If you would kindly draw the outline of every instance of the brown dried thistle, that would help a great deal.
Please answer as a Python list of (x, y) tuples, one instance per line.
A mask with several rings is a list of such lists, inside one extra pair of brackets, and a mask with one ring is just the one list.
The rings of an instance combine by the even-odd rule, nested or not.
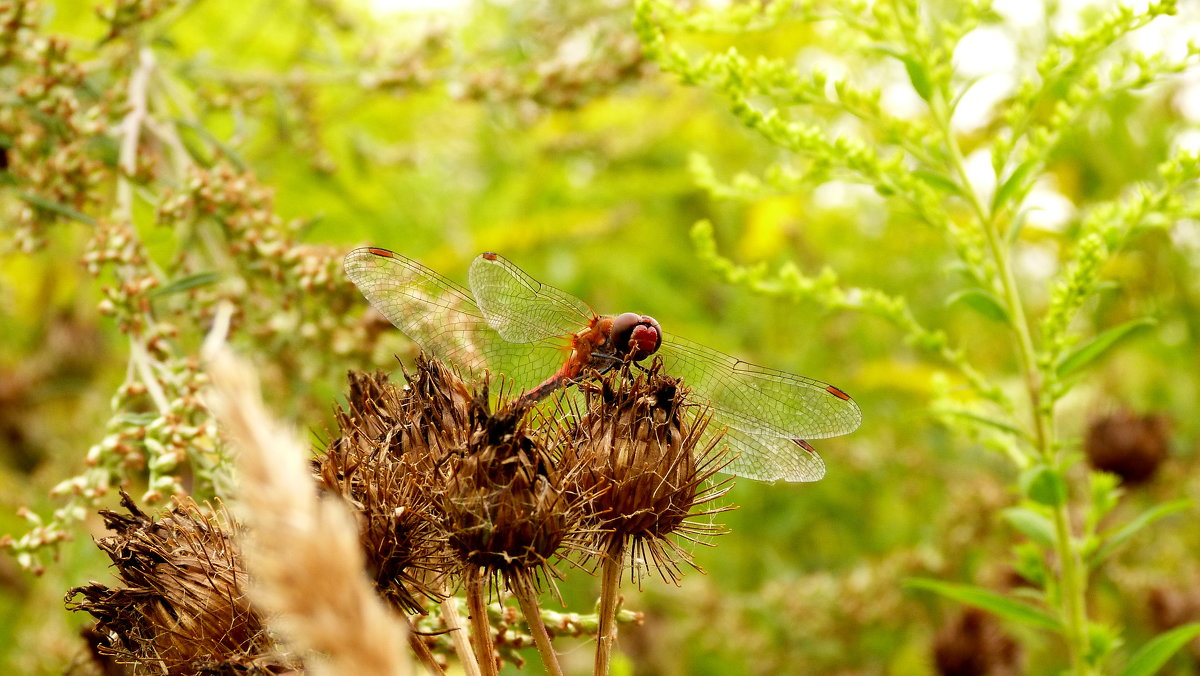
[(701, 439), (710, 419), (698, 406), (687, 404), (688, 390), (679, 380), (660, 374), (661, 360), (656, 360), (647, 371), (634, 377), (624, 368), (587, 387), (587, 411), (564, 445), (563, 463), (580, 468), (571, 477), (570, 490), (587, 501), (590, 514), (601, 533), (599, 547), (603, 555), (599, 638), (594, 673), (607, 674), (609, 657), (615, 637), (615, 615), (620, 574), (627, 554), (632, 553), (631, 577), (640, 583), (642, 570), (637, 561), (653, 567), (666, 580), (678, 582), (681, 562), (694, 566), (689, 552), (674, 541), (673, 536), (699, 543), (698, 538), (723, 533), (722, 527), (710, 522), (688, 520), (688, 516), (711, 516), (730, 507), (695, 510), (723, 496), (732, 484), (727, 480), (713, 484), (708, 480), (727, 463), (717, 451), (718, 438), (704, 444)]
[[(536, 589), (559, 575), (552, 560), (562, 552), (586, 549), (584, 500), (566, 492), (563, 469), (556, 467), (541, 435), (525, 419), (533, 404), (519, 399), (492, 412), (486, 383), (474, 394), (448, 367), (422, 356), (403, 390), (389, 383), (384, 375), (350, 374), (349, 409), (337, 413), (342, 434), (319, 461), (317, 472), (324, 486), (342, 494), (359, 513), (360, 538), (375, 573), (377, 587), (392, 601), (411, 612), (422, 612), (421, 598), (444, 598), (452, 579), (464, 581), (476, 636), (476, 653), (487, 674), (495, 668), (492, 632), (484, 606), (485, 593), (502, 585), (519, 598), (532, 633), (539, 634)], [(549, 648), (548, 636), (538, 648)], [(544, 659), (555, 659), (544, 649)]]
[(556, 465), (543, 436), (532, 429), (526, 417), (534, 403), (519, 398), (491, 412), (486, 383), (467, 406), (467, 423), (460, 437), (467, 439), (460, 452), (446, 456), (439, 473), (439, 503), (443, 511), (446, 539), (461, 568), (475, 630), (476, 647), (484, 673), (494, 673), (495, 664), (484, 604), (485, 588), (502, 583), (517, 598), (548, 673), (562, 673), (540, 614), (536, 590), (560, 575), (551, 561), (564, 552), (587, 551), (588, 532), (584, 522), (587, 496), (567, 490), (573, 473), (569, 466)]
[(108, 555), (123, 586), (113, 588), (96, 582), (70, 590), (66, 597), (69, 609), (91, 613), (98, 622), (85, 631), (97, 660), (110, 666), (119, 665), (134, 674), (183, 674), (231, 672), (274, 673), (300, 668), (299, 662), (280, 649), (246, 596), (247, 576), (235, 541), (237, 526), (223, 509), (209, 516), (188, 498), (178, 498), (174, 507), (155, 519), (143, 513), (124, 491), (121, 502), (128, 515), (106, 510), (99, 512), (115, 535), (97, 540), (97, 545)]
[(1089, 463), (1096, 469), (1112, 473), (1120, 477), (1123, 484), (1130, 486), (1149, 482), (1169, 455), (1170, 424), (1167, 418), (1160, 414), (1139, 415), (1127, 408), (1121, 408), (1109, 414), (1094, 418), (1087, 429), (1084, 447)]
[[(723, 496), (732, 484), (727, 480), (714, 484), (705, 483), (728, 462), (717, 451), (718, 438), (704, 444), (701, 438), (710, 420), (699, 406), (687, 403), (688, 391), (682, 381), (660, 373), (658, 361), (648, 371), (633, 378), (626, 372), (606, 377), (587, 387), (587, 412), (570, 434), (572, 440), (564, 445), (564, 463), (580, 466), (571, 483), (571, 491), (588, 498), (589, 512), (601, 531), (599, 549), (604, 552), (629, 551), (653, 568), (667, 581), (678, 582), (681, 562), (691, 564), (691, 555), (669, 536), (676, 535), (690, 541), (724, 532), (721, 526), (687, 519), (691, 516), (710, 516), (730, 507), (693, 511)], [(635, 567), (630, 572), (639, 581), (641, 568)]]
[(403, 392), (382, 374), (349, 373), (348, 409), (338, 409), (335, 414), (341, 434), (316, 463), (316, 476), (323, 487), (344, 497), (359, 518), (360, 540), (377, 589), (392, 604), (409, 613), (425, 613), (423, 598), (437, 602), (443, 598), (441, 578), (445, 575), (449, 561), (444, 542), (435, 523), (439, 516), (428, 485), (428, 470), (433, 466), (432, 458), (404, 450), (418, 448), (429, 449), (429, 444), (412, 444), (413, 436), (422, 435), (422, 412), (428, 409), (417, 405), (418, 397), (412, 387)]
[(463, 565), (480, 567), (486, 574), (508, 581), (523, 577), (536, 585), (557, 575), (551, 561), (562, 547), (575, 545), (583, 517), (582, 501), (571, 499), (565, 492), (561, 474), (540, 437), (531, 431), (524, 419), (531, 405), (520, 401), (492, 413), (487, 408), (486, 389), (472, 401), (470, 439), (462, 454), (448, 458), (442, 496), (449, 545)]

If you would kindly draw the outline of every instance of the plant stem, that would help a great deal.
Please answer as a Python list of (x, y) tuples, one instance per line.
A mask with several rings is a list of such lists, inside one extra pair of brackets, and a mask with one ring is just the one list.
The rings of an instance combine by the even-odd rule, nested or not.
[(611, 547), (602, 563), (601, 591), (599, 615), (599, 628), (597, 638), (597, 646), (594, 667), (594, 676), (606, 676), (609, 672), (611, 651), (616, 638), (617, 631), (615, 619), (620, 576), (624, 552), (624, 540)]
[(463, 669), (466, 676), (481, 676), (479, 664), (472, 650), (468, 636), (458, 611), (456, 598), (448, 595), (441, 603), (443, 621), (446, 625)]
[(485, 600), (485, 581), (479, 568), (475, 566), (468, 566), (466, 574), (466, 594), (471, 625), (472, 629), (471, 634), (480, 671), (484, 676), (498, 676), (498, 671), (490, 622), (488, 618)]
[[(1054, 423), (1052, 405), (1043, 405), (1044, 380), (1037, 364), (1037, 355), (1028, 321), (1012, 269), (1008, 248), (998, 233), (995, 211), (985, 206), (969, 181), (961, 151), (950, 127), (948, 109), (943, 96), (934, 99), (931, 106), (949, 150), (951, 162), (984, 236), (988, 251), (996, 268), (1003, 297), (1017, 341), (1017, 353), (1030, 403), (1036, 453), (1047, 466), (1056, 466)], [(1064, 630), (1072, 672), (1078, 676), (1085, 676), (1090, 673), (1085, 657), (1087, 649), (1086, 578), (1080, 575), (1081, 561), (1071, 533), (1068, 499), (1054, 508), (1055, 534), (1055, 549), (1061, 563), (1061, 611), (1064, 621)]]
[(546, 673), (552, 676), (562, 676), (562, 669), (541, 616), (537, 595), (534, 589), (531, 578), (527, 575), (517, 574), (508, 580), (510, 589), (514, 592), (522, 611), (527, 625), (539, 651)]
[(1071, 653), (1073, 671), (1081, 676), (1092, 673), (1085, 660), (1085, 655), (1088, 648), (1086, 604), (1086, 577), (1081, 575), (1083, 565), (1070, 530), (1068, 506), (1065, 502), (1054, 508), (1054, 517), (1056, 536), (1056, 544), (1062, 570), (1062, 600), (1067, 621), (1068, 637), (1073, 644)]
[(436, 661), (429, 647), (425, 642), (422, 636), (417, 633), (415, 623), (412, 616), (408, 616), (408, 630), (407, 634), (410, 646), (416, 656), (421, 663), (430, 673), (439, 676), (444, 676), (445, 672)]

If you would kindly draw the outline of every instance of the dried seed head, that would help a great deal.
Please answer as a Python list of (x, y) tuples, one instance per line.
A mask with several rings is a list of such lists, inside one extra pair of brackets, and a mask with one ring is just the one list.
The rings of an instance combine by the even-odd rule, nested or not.
[(1092, 421), (1086, 434), (1085, 451), (1090, 463), (1094, 468), (1118, 475), (1126, 485), (1134, 485), (1150, 481), (1168, 454), (1169, 426), (1167, 419), (1161, 415), (1138, 415), (1127, 409), (1122, 408), (1113, 413)]
[[(716, 451), (716, 440), (703, 445), (700, 438), (709, 421), (697, 406), (687, 404), (688, 391), (678, 380), (659, 373), (660, 362), (656, 361), (648, 372), (632, 377), (628, 370), (609, 375), (588, 388), (588, 409), (564, 449), (563, 464), (580, 466), (569, 485), (574, 494), (588, 497), (589, 511), (602, 531), (600, 549), (612, 555), (629, 546), (638, 559), (651, 563), (665, 579), (678, 580), (678, 561), (691, 562), (689, 553), (667, 537), (674, 534), (689, 540), (722, 532), (718, 525), (687, 520), (695, 508), (722, 496), (730, 485), (727, 481), (705, 488), (705, 482), (723, 466)], [(704, 517), (726, 509), (721, 507), (693, 514)]]
[(482, 567), (486, 575), (498, 575), (506, 579), (527, 578), (536, 583), (557, 574), (550, 560), (561, 548), (575, 549), (584, 513), (582, 500), (571, 498), (564, 489), (563, 479), (539, 438), (532, 433), (525, 421), (530, 405), (519, 400), (493, 413), (489, 411), (486, 389), (472, 401), (469, 439), (462, 453), (447, 462), (441, 505), (446, 517), (445, 526), (450, 549), (464, 565)]
[(359, 537), (378, 591), (388, 600), (406, 612), (424, 613), (422, 599), (440, 600), (441, 578), (448, 562), (443, 542), (439, 539), (431, 496), (417, 465), (429, 466), (429, 459), (420, 454), (429, 444), (413, 444), (415, 438), (426, 439), (411, 416), (428, 410), (417, 403), (415, 390), (402, 391), (381, 374), (349, 373), (348, 410), (337, 409), (336, 416), (341, 434), (317, 462), (316, 474), (322, 487), (341, 495), (354, 510), (359, 522)]
[(1005, 676), (1023, 673), (1021, 648), (1014, 638), (1005, 632), (994, 616), (975, 608), (966, 608), (955, 618), (944, 625), (939, 631), (935, 639), (933, 651), (938, 673), (945, 675), (987, 674), (995, 676)]
[(319, 462), (318, 473), (324, 485), (343, 495), (360, 514), (361, 539), (376, 574), (376, 582), (385, 595), (412, 612), (420, 611), (421, 597), (435, 598), (447, 587), (446, 576), (454, 563), (483, 569), (489, 579), (525, 577), (536, 582), (557, 574), (549, 561), (562, 548), (576, 548), (584, 512), (581, 500), (566, 497), (561, 477), (544, 445), (524, 420), (532, 405), (519, 401), (492, 414), (486, 383), (473, 394), (448, 367), (422, 356), (402, 391), (381, 375), (350, 374), (349, 410), (337, 413), (342, 435)]
[(130, 515), (104, 510), (100, 512), (113, 536), (100, 539), (97, 544), (109, 556), (124, 587), (113, 588), (97, 583), (69, 590), (66, 603), (71, 610), (90, 612), (98, 622), (86, 633), (97, 656), (135, 665), (135, 672), (179, 674), (224, 671), (278, 672), (297, 668), (299, 663), (282, 652), (266, 631), (261, 617), (252, 609), (246, 595), (247, 577), (234, 541), (236, 528), (225, 511), (209, 517), (188, 499), (178, 499), (176, 506), (156, 520), (146, 516), (123, 491), (122, 504)]
[[(459, 453), (468, 442), (474, 401), (479, 395), (473, 393), (456, 373), (441, 362), (422, 355), (417, 360), (417, 373), (405, 375), (408, 382), (402, 402), (405, 412), (405, 452), (417, 459), (423, 458), (437, 464), (450, 454)], [(482, 394), (485, 402), (487, 398), (487, 387), (485, 383)]]
[(404, 373), (408, 384), (401, 389), (390, 383), (381, 371), (372, 376), (351, 372), (349, 376), (348, 411), (339, 412), (339, 425), (343, 431), (353, 428), (361, 435), (386, 449), (392, 457), (404, 457), (428, 473), (447, 454), (464, 446), (472, 394), (459, 377), (442, 363), (420, 355), (415, 373)]

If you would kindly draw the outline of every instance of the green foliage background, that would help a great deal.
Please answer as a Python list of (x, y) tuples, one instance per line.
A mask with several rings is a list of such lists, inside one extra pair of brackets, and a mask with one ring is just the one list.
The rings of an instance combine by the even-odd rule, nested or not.
[[(655, 316), (667, 329), (751, 360), (832, 382), (856, 396), (866, 421), (856, 434), (816, 444), (828, 467), (827, 479), (807, 486), (741, 482), (728, 496), (740, 509), (723, 516), (733, 532), (695, 554), (708, 575), (690, 574), (678, 589), (652, 581), (625, 603), (648, 614), (646, 626), (622, 633), (623, 665), (637, 673), (930, 673), (933, 643), (962, 607), (903, 585), (916, 576), (1010, 591), (1013, 563), (1028, 535), (1001, 515), (1030, 496), (989, 428), (944, 413), (948, 400), (975, 404), (964, 376), (878, 313), (849, 311), (822, 290), (798, 290), (774, 272), (792, 264), (802, 275), (902, 297), (920, 324), (942, 330), (992, 385), (1018, 399), (1023, 386), (1012, 336), (978, 295), (951, 302), (968, 277), (944, 229), (844, 169), (845, 156), (792, 163), (783, 143), (748, 127), (746, 112), (730, 102), (735, 69), (658, 67), (645, 52), (648, 16), (681, 33), (689, 55), (725, 52), (790, 60), (801, 74), (818, 61), (865, 90), (899, 83), (917, 95), (941, 75), (890, 55), (888, 45), (823, 27), (808, 12), (838, 14), (824, 5), (735, 5), (726, 13), (674, 14), (643, 4), (640, 42), (633, 7), (617, 2), (482, 3), (435, 15), (378, 14), (354, 3), (205, 0), (185, 3), (121, 2), (122, 11), (153, 14), (116, 35), (87, 1), (35, 4), (39, 35), (65, 34), (93, 92), (123, 91), (142, 48), (154, 54), (151, 114), (176, 130), (192, 162), (243, 169), (275, 193), (273, 207), (299, 242), (343, 250), (365, 243), (396, 249), (460, 281), (472, 255), (491, 249), (603, 311), (637, 310)], [(79, 263), (96, 226), (44, 205), (33, 224), (21, 221), (35, 186), (14, 168), (0, 194), (6, 252), (0, 263), (1, 346), (0, 531), (21, 535), (31, 527), (16, 511), (25, 504), (46, 520), (64, 501), (47, 497), (48, 489), (83, 470), (85, 452), (109, 433), (110, 400), (129, 370), (129, 339), (96, 310), (112, 271), (89, 277)], [(1188, 182), (1180, 180), (1181, 205), (1158, 208), (1094, 274), (1105, 281), (1070, 326), (1084, 338), (1147, 315), (1157, 324), (1122, 341), (1079, 376), (1056, 412), (1061, 454), (1078, 453), (1089, 421), (1124, 406), (1170, 419), (1170, 455), (1150, 484), (1128, 490), (1104, 523), (1119, 526), (1148, 509), (1198, 494), (1200, 241)], [(393, 351), (411, 358), (412, 347), (394, 331), (365, 341), (360, 321), (367, 304), (338, 276), (309, 288), (241, 282), (257, 272), (216, 253), (235, 239), (162, 213), (162, 194), (187, 192), (187, 179), (158, 141), (148, 141), (133, 208), (135, 232), (166, 279), (215, 271), (213, 286), (166, 297), (180, 357), (195, 353), (208, 324), (188, 305), (227, 296), (245, 309), (231, 342), (266, 368), (270, 404), (319, 437), (348, 368), (391, 368)], [(1078, 208), (1061, 228), (1040, 225), (1032, 211), (1014, 246), (1015, 279), (1030, 316), (1041, 322), (1051, 301), (1052, 276), (1074, 259), (1088, 210), (1148, 182), (1197, 124), (1180, 110), (1195, 58), (1181, 58), (1182, 77), (1156, 71), (1150, 81), (1100, 94), (1059, 130), (1037, 175)], [(36, 578), (0, 561), (0, 660), (25, 673), (56, 672), (84, 656), (76, 631), (86, 620), (61, 609), (65, 589), (105, 575), (106, 562), (89, 542), (99, 522), (89, 515)], [(1091, 575), (1088, 615), (1122, 637), (1111, 665), (1120, 665), (1157, 632), (1149, 598), (1182, 593), (1200, 579), (1194, 503), (1185, 514), (1153, 524)], [(807, 124), (884, 149), (895, 141), (884, 128), (799, 93), (785, 108)], [(1058, 636), (1006, 622), (1033, 674), (1069, 666)], [(112, 172), (89, 185), (92, 196), (74, 209), (95, 220), (112, 211), (117, 182)], [(966, 230), (970, 218), (940, 176), (927, 172), (928, 197)], [(998, 114), (989, 124), (957, 134), (964, 153), (989, 145), (1005, 126)], [(121, 108), (87, 153), (112, 170)], [(1088, 513), (1085, 470), (1062, 462), (1077, 519)], [(564, 588), (572, 610), (589, 610), (596, 582), (574, 574)], [(919, 5), (932, 26), (966, 20), (953, 2)], [(183, 471), (203, 497), (220, 488), (220, 472)], [(7, 106), (22, 72), (10, 59), (0, 70)], [(1045, 44), (1018, 44), (1019, 69), (1032, 70)], [(1075, 103), (1067, 76), (1039, 104)], [(1101, 6), (1075, 17), (1082, 32), (1109, 17)], [(585, 671), (590, 651), (567, 649), (566, 663)], [(769, 108), (769, 93), (749, 91), (746, 103)], [(1000, 15), (981, 10), (975, 20), (1003, 27)], [(720, 258), (763, 269), (738, 273)], [(127, 471), (139, 493), (148, 477)], [(1161, 17), (1185, 27), (1197, 18)]]

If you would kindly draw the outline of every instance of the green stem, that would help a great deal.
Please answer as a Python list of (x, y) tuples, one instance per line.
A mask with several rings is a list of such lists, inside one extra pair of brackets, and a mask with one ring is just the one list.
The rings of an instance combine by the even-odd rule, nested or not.
[[(931, 107), (947, 145), (954, 170), (984, 235), (988, 251), (996, 267), (1003, 296), (1017, 340), (1017, 351), (1030, 404), (1036, 453), (1046, 465), (1056, 466), (1054, 425), (1052, 404), (1044, 404), (1043, 379), (1037, 364), (1037, 358), (1028, 321), (1014, 276), (1008, 250), (997, 232), (996, 213), (982, 203), (967, 176), (963, 156), (949, 124), (949, 116), (945, 95), (934, 98)], [(1091, 672), (1086, 662), (1087, 643), (1086, 578), (1080, 574), (1082, 564), (1071, 530), (1068, 500), (1054, 508), (1055, 534), (1055, 549), (1061, 563), (1061, 611), (1064, 621), (1064, 630), (1072, 672), (1078, 676), (1085, 676)]]
[(617, 630), (615, 621), (619, 584), (624, 552), (624, 540), (611, 547), (602, 564), (601, 590), (599, 616), (599, 628), (597, 636), (597, 646), (593, 676), (606, 676), (609, 672), (611, 653), (616, 637)]
[(1054, 517), (1057, 547), (1062, 569), (1062, 601), (1067, 622), (1068, 636), (1075, 644), (1071, 652), (1072, 670), (1081, 676), (1091, 673), (1085, 658), (1088, 647), (1086, 604), (1086, 577), (1082, 575), (1083, 565), (1080, 555), (1070, 531), (1068, 506), (1066, 502), (1054, 508)]
[(563, 673), (541, 615), (538, 599), (530, 578), (526, 575), (518, 574), (509, 579), (509, 587), (514, 593), (520, 606), (531, 635), (539, 651), (546, 673), (552, 676), (562, 676)]

